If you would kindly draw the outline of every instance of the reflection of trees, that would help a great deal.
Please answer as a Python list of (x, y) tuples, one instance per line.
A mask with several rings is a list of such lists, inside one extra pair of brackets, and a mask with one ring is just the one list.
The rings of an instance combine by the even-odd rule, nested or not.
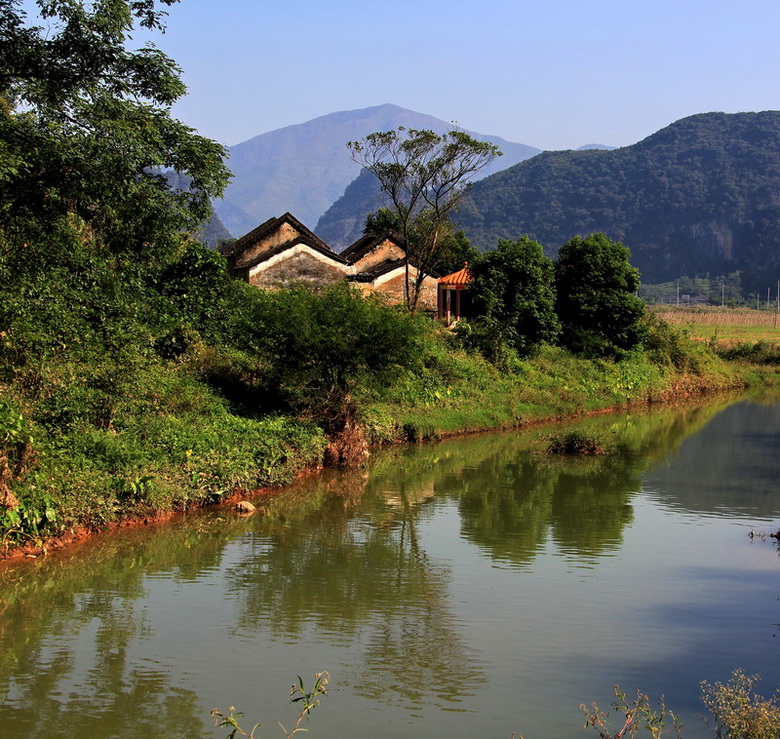
[(530, 561), (551, 535), (565, 554), (587, 561), (619, 546), (623, 530), (632, 519), (630, 496), (639, 489), (643, 471), (675, 450), (684, 438), (700, 428), (719, 408), (711, 406), (637, 414), (618, 417), (603, 416), (587, 419), (577, 426), (604, 439), (615, 448), (615, 453), (603, 456), (560, 458), (537, 453), (543, 445), (540, 432), (532, 436), (508, 435), (492, 448), (460, 446), (461, 466), (456, 479), (447, 481), (444, 487), (458, 496), (463, 536), (477, 544), (497, 560), (518, 564)]
[[(763, 405), (759, 402), (745, 402), (727, 408), (719, 417), (717, 424), (713, 424), (686, 442), (685, 453), (669, 461), (667, 465), (652, 472), (648, 480), (663, 491), (663, 501), (667, 505), (689, 511), (725, 514), (732, 513), (754, 517), (773, 517), (778, 513), (777, 482), (780, 477), (780, 459), (777, 454), (780, 437), (780, 416), (775, 396), (775, 404)], [(677, 480), (677, 485), (668, 486), (669, 479)]]
[(132, 644), (152, 628), (139, 602), (144, 594), (144, 577), (152, 572), (168, 571), (176, 579), (189, 579), (202, 569), (218, 565), (230, 527), (211, 527), (207, 518), (202, 520), (202, 534), (178, 523), (152, 532), (126, 532), (120, 539), (112, 535), (63, 554), (20, 567), (4, 568), (0, 593), (0, 722), (12, 736), (118, 736), (203, 735), (207, 712), (192, 691), (175, 686), (175, 677), (156, 667), (139, 667), (131, 658)]
[[(256, 537), (240, 563), (230, 568), (226, 575), (230, 590), (240, 603), (238, 624), (242, 629), (260, 631), (269, 629), (277, 635), (314, 638), (321, 633), (327, 640), (361, 644), (360, 664), (351, 669), (361, 693), (376, 700), (426, 702), (432, 697), (450, 701), (462, 700), (481, 676), (465, 651), (447, 605), (448, 570), (440, 563), (430, 559), (419, 542), (416, 529), (422, 508), (402, 491), (393, 490), (386, 495), (368, 495), (361, 507), (361, 516), (354, 516), (338, 497), (330, 497), (318, 514), (293, 527), (283, 527), (274, 522), (259, 521), (255, 529)], [(351, 486), (359, 479), (365, 487), (366, 478), (354, 473), (335, 477), (336, 487)]]

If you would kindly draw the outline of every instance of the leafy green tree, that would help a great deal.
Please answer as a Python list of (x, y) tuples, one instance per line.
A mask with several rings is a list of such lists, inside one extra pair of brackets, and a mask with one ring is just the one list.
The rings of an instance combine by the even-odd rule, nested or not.
[[(178, 0), (37, 0), (38, 21), (30, 21), (20, 0), (1, 0), (0, 5), (0, 272), (5, 292), (0, 311), (0, 351), (18, 361), (35, 354), (35, 347), (63, 351), (78, 344), (101, 352), (90, 340), (115, 342), (121, 350), (127, 341), (145, 342), (140, 324), (155, 319), (142, 298), (153, 298), (159, 272), (188, 249), (185, 235), (209, 218), (211, 198), (219, 195), (228, 179), (223, 148), (170, 117), (170, 106), (186, 92), (175, 63), (150, 44), (133, 51), (129, 37), (135, 26), (163, 30), (164, 8)], [(164, 172), (178, 171), (188, 186), (176, 189)]]
[[(388, 209), (395, 217), (398, 231), (408, 244), (405, 292), (407, 306), (415, 311), (424, 279), (433, 272), (441, 256), (446, 236), (453, 231), (450, 217), (464, 193), (470, 178), (502, 153), (496, 145), (477, 140), (456, 129), (440, 135), (430, 130), (399, 129), (392, 131), (373, 133), (358, 141), (348, 142), (353, 160), (375, 175), (388, 202)], [(410, 261), (417, 273), (410, 271)]]
[(366, 217), (364, 226), (363, 233), (367, 235), (379, 236), (388, 230), (394, 230), (400, 232), (402, 225), (397, 215), (390, 209), (386, 207), (381, 207), (376, 211), (368, 213)]
[[(179, 232), (193, 230), (211, 215), (210, 199), (220, 194), (227, 180), (223, 148), (170, 117), (170, 106), (186, 92), (175, 63), (151, 44), (134, 51), (127, 48), (134, 25), (162, 29), (164, 13), (158, 8), (178, 0), (97, 0), (91, 3), (37, 0), (38, 11), (48, 28), (30, 24), (19, 0), (4, 0), (0, 5), (0, 149), (4, 163), (0, 168), (0, 227), (5, 249), (13, 251), (55, 231), (70, 232), (75, 219), (97, 234), (103, 247), (114, 253), (132, 252), (159, 258), (177, 246)], [(186, 189), (173, 189), (162, 172), (175, 169), (190, 183)]]
[(561, 248), (555, 266), (556, 308), (562, 327), (560, 343), (571, 351), (595, 357), (608, 356), (619, 358), (625, 352), (641, 344), (647, 332), (641, 320), (645, 311), (643, 302), (634, 294), (639, 286), (640, 278), (638, 270), (629, 263), (629, 249), (621, 243), (612, 240), (602, 233), (596, 233), (584, 238), (578, 236), (571, 239)]
[(481, 254), (469, 267), (472, 278), (468, 291), (477, 317), (473, 323), (482, 350), (493, 359), (499, 358), (503, 347), (508, 347), (523, 355), (531, 354), (542, 342), (553, 342), (559, 330), (559, 323), (555, 311), (555, 294), (553, 284), (553, 263), (543, 252), (542, 245), (524, 235), (515, 241), (501, 239), (495, 250)]

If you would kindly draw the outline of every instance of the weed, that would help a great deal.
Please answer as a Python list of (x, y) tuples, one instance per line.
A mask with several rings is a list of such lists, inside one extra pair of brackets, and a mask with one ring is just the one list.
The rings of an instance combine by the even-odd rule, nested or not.
[(604, 454), (607, 452), (607, 448), (598, 437), (578, 430), (571, 430), (553, 434), (548, 437), (549, 441), (547, 448), (547, 452), (551, 454), (572, 455), (589, 455)]
[(681, 737), (681, 724), (677, 716), (666, 708), (663, 697), (659, 699), (657, 709), (654, 709), (647, 695), (637, 691), (635, 699), (630, 703), (627, 699), (625, 693), (616, 685), (614, 689), (616, 700), (612, 707), (613, 711), (621, 717), (622, 727), (615, 732), (609, 727), (608, 712), (602, 711), (594, 702), (590, 707), (579, 705), (586, 719), (585, 727), (592, 727), (598, 732), (600, 739), (619, 739), (639, 736), (643, 730), (653, 739), (658, 739), (668, 733), (666, 722), (670, 721), (678, 739)]
[(760, 679), (757, 675), (747, 675), (743, 670), (737, 669), (732, 674), (730, 681), (726, 684), (702, 682), (702, 699), (714, 718), (717, 739), (778, 739), (780, 735), (780, 698), (776, 696), (768, 700), (755, 692), (755, 687)]
[[(327, 696), (327, 686), (330, 680), (330, 674), (326, 671), (314, 675), (314, 684), (308, 691), (302, 678), (298, 675), (298, 684), (291, 685), (290, 694), (290, 702), (294, 704), (300, 704), (296, 721), (291, 730), (286, 729), (281, 723), (279, 724), (288, 739), (292, 738), (296, 733), (308, 730), (300, 726), (304, 718), (308, 719), (311, 713), (320, 703), (320, 696)], [(255, 732), (262, 724), (256, 723), (249, 733), (239, 725), (239, 720), (244, 714), (236, 711), (234, 707), (230, 707), (227, 714), (223, 714), (217, 709), (212, 709), (211, 716), (215, 726), (223, 728), (230, 728), (231, 732), (227, 735), (227, 739), (234, 739), (236, 735), (247, 736), (251, 739), (255, 739)]]

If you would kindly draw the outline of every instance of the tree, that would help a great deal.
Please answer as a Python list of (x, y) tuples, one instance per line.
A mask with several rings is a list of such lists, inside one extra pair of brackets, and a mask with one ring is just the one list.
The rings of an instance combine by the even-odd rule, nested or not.
[(620, 357), (625, 352), (641, 344), (647, 334), (641, 321), (645, 311), (643, 302), (634, 295), (640, 284), (639, 271), (629, 263), (630, 250), (621, 243), (612, 240), (602, 233), (596, 233), (584, 238), (578, 236), (571, 239), (561, 248), (555, 265), (556, 309), (562, 325), (560, 343), (571, 351), (595, 357), (604, 356)]
[[(79, 346), (102, 356), (110, 345), (120, 352), (135, 344), (142, 351), (151, 344), (142, 330), (169, 301), (154, 301), (160, 272), (187, 252), (187, 236), (210, 217), (212, 198), (220, 195), (228, 179), (223, 147), (201, 136), (170, 116), (170, 107), (185, 91), (177, 65), (152, 45), (132, 50), (130, 34), (136, 26), (162, 30), (165, 12), (160, 9), (179, 0), (37, 0), (38, 13), (46, 28), (29, 21), (20, 0), (0, 0), (0, 278), (5, 290), (0, 306), (0, 351), (13, 363), (51, 351), (73, 351)], [(181, 178), (166, 176), (174, 170)], [(187, 182), (177, 188), (171, 181)]]
[(474, 310), (479, 317), (473, 322), (477, 335), (481, 336), (482, 350), (494, 360), (500, 357), (505, 346), (514, 349), (521, 355), (528, 355), (542, 343), (554, 340), (560, 328), (555, 311), (555, 293), (553, 285), (554, 264), (544, 253), (539, 243), (523, 235), (515, 241), (501, 239), (495, 250), (481, 254), (469, 267), (472, 279), (468, 289)]
[(387, 200), (389, 209), (396, 217), (399, 231), (408, 244), (405, 291), (407, 306), (415, 311), (424, 278), (431, 274), (442, 250), (443, 237), (452, 232), (450, 218), (473, 175), (480, 171), (501, 153), (496, 145), (476, 140), (464, 132), (455, 129), (441, 135), (429, 130), (399, 129), (392, 131), (372, 133), (363, 139), (347, 143), (354, 161), (375, 175)]
[[(12, 250), (35, 235), (49, 235), (56, 228), (70, 229), (75, 219), (89, 228), (111, 252), (166, 252), (182, 231), (191, 231), (210, 217), (210, 198), (220, 195), (228, 179), (221, 146), (199, 135), (169, 115), (170, 106), (186, 92), (177, 65), (151, 44), (134, 51), (128, 47), (134, 25), (163, 30), (164, 12), (158, 8), (179, 0), (95, 0), (89, 3), (72, 0), (37, 0), (38, 10), (48, 29), (30, 24), (19, 0), (0, 0), (0, 215), (0, 235), (13, 242), (4, 246)], [(188, 180), (187, 188), (172, 188), (165, 176), (164, 170), (175, 170)]]
[[(451, 222), (446, 224), (439, 241), (438, 256), (432, 267), (435, 272), (445, 275), (462, 268), (464, 263), (471, 262), (480, 254), (471, 244), (464, 231), (454, 231)], [(382, 207), (366, 216), (363, 233), (379, 236), (390, 229), (399, 232), (402, 228), (399, 218), (390, 208)], [(413, 234), (411, 241), (416, 242)]]

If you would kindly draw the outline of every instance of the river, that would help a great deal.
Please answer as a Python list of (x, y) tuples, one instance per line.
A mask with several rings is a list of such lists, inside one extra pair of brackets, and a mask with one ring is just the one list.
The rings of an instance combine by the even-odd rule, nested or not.
[(565, 739), (598, 735), (584, 728), (579, 703), (611, 704), (613, 684), (659, 696), (683, 718), (685, 739), (714, 736), (696, 715), (706, 713), (700, 699), (700, 681), (726, 681), (735, 667), (764, 676), (758, 690), (771, 695), (780, 684), (780, 561), (774, 540), (748, 537), (750, 532), (777, 531), (780, 521), (780, 403), (723, 399), (696, 406), (587, 419), (576, 425), (609, 441), (615, 454), (561, 459), (542, 453), (550, 427), (381, 450), (365, 471), (314, 474), (269, 499), (249, 518), (221, 508), (189, 514), (165, 526), (109, 533), (70, 549), (0, 569), (0, 735), (12, 737), (225, 737), (209, 723), (209, 708), (236, 706), (248, 728), (262, 720), (261, 738), (284, 736), (277, 721), (290, 728), (296, 712), (287, 702), (289, 686), (299, 674), (309, 684), (315, 672), (330, 672), (330, 690), (307, 724), (313, 737), (444, 737)]

